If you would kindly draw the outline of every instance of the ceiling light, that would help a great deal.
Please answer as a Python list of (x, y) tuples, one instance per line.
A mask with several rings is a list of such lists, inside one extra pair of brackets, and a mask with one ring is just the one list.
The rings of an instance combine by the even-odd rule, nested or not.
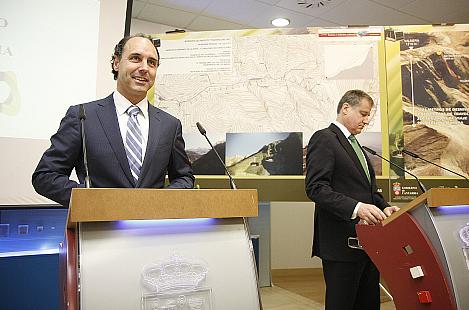
[(290, 20), (285, 18), (277, 18), (271, 21), (272, 25), (276, 26), (277, 27), (282, 27), (286, 26), (290, 24)]

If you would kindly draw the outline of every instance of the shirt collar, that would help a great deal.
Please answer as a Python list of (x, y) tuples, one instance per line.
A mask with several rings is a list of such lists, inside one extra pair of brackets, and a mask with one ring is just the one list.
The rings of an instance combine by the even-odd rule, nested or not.
[[(118, 116), (125, 114), (128, 108), (133, 105), (131, 102), (116, 90), (113, 94), (113, 97), (117, 112)], [(146, 97), (136, 104), (140, 109), (145, 119), (149, 118), (148, 117), (148, 102)]]
[(351, 134), (347, 128), (341, 123), (337, 121), (334, 121), (333, 124), (337, 126), (341, 131), (347, 139), (348, 139)]

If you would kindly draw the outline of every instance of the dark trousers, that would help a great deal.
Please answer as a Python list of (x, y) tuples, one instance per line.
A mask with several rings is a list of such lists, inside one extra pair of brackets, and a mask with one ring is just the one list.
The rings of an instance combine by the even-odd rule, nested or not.
[(326, 310), (369, 310), (380, 309), (380, 301), (379, 272), (375, 266), (367, 256), (365, 259), (355, 262), (343, 262), (326, 260), (322, 260), (324, 277), (326, 285)]

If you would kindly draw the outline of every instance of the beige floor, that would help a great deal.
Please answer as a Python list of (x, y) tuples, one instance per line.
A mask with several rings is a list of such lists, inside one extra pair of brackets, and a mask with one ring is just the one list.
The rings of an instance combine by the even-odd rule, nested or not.
[(261, 295), (263, 307), (264, 310), (289, 310), (324, 309), (324, 305), (321, 303), (319, 303), (295, 293), (276, 286), (271, 287), (261, 288)]
[[(324, 297), (325, 287), (321, 269), (296, 269), (292, 270), (273, 270), (272, 277), (273, 287), (261, 288), (261, 296), (264, 310), (288, 310), (319, 309), (324, 309)], [(381, 310), (396, 310), (394, 303), (382, 292), (381, 301)]]

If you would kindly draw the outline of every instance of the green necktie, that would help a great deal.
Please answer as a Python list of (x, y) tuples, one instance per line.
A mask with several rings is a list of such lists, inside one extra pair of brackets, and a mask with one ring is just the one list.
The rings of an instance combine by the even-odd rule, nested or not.
[(369, 171), (367, 166), (365, 158), (361, 149), (355, 136), (354, 135), (350, 135), (348, 138), (351, 142), (351, 144), (367, 176), (369, 182), (371, 182)]

